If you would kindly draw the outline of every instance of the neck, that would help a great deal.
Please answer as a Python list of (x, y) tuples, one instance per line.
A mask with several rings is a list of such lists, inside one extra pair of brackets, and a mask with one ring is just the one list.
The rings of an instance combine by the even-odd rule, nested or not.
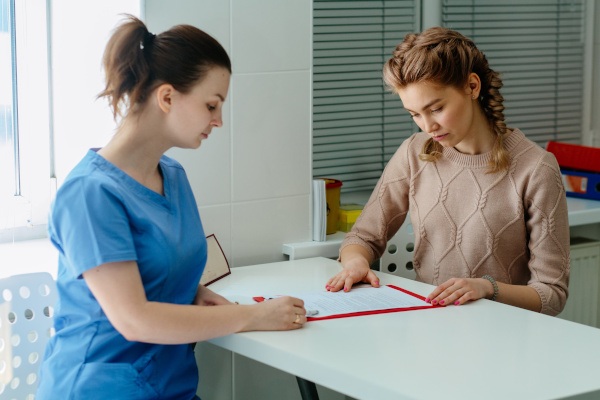
[(471, 133), (462, 141), (455, 146), (455, 149), (461, 153), (474, 155), (481, 154), (491, 151), (494, 145), (496, 139), (496, 135), (491, 126), (483, 111), (478, 106), (478, 111), (475, 113), (473, 121), (471, 125)]
[(98, 151), (100, 155), (132, 177), (143, 185), (155, 191), (162, 193), (162, 179), (158, 166), (161, 157), (168, 148), (160, 139), (160, 125), (152, 124), (152, 120), (146, 122), (141, 118), (134, 121), (126, 119), (106, 146)]

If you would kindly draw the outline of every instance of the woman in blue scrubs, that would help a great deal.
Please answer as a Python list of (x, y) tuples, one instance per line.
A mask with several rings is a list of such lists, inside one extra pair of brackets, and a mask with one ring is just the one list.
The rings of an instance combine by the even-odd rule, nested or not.
[(207, 246), (196, 203), (184, 170), (178, 162), (163, 154), (172, 147), (197, 148), (208, 138), (214, 128), (222, 126), (222, 108), (228, 92), (231, 70), (229, 56), (216, 40), (197, 28), (187, 25), (178, 25), (156, 36), (150, 33), (143, 22), (131, 15), (114, 32), (106, 47), (103, 62), (107, 85), (99, 96), (107, 99), (118, 124), (115, 135), (104, 148), (90, 150), (69, 175), (57, 193), (49, 218), (49, 237), (59, 251), (58, 284), (59, 297), (55, 317), (55, 333), (47, 347), (41, 372), (37, 399), (127, 399), (195, 399), (198, 382), (198, 373), (191, 343), (241, 331), (299, 329), (307, 320), (301, 299), (286, 297), (253, 305), (236, 305), (199, 284), (207, 256)]

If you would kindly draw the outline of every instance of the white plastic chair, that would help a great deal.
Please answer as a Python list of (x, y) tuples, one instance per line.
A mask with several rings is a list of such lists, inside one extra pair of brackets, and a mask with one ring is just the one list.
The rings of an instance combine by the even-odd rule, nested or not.
[(12, 276), (0, 280), (0, 400), (34, 400), (39, 380), (38, 374), (47, 341), (53, 335), (53, 316), (55, 303), (57, 298), (56, 285), (51, 275), (46, 272), (39, 272)]
[(396, 234), (388, 241), (386, 250), (379, 260), (380, 264), (380, 271), (415, 280), (416, 276), (413, 266), (413, 258), (415, 237), (412, 225), (407, 213), (405, 221)]

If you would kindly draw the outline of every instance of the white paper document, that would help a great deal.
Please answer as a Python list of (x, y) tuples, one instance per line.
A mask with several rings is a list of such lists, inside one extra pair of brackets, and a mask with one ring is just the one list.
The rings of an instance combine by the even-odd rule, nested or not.
[(348, 292), (330, 292), (326, 291), (320, 292), (288, 293), (287, 295), (299, 298), (303, 300), (307, 311), (307, 315), (315, 319), (341, 317), (370, 314), (392, 310), (397, 311), (402, 311), (412, 309), (429, 308), (434, 307), (413, 293), (393, 286), (383, 286), (379, 288), (369, 287), (356, 287)]

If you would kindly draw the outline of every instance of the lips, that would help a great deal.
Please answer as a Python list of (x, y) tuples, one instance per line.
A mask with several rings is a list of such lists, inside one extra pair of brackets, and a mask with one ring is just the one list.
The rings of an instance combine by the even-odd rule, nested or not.
[(442, 135), (437, 135), (432, 137), (432, 139), (436, 141), (440, 141), (447, 137), (448, 135), (449, 134), (444, 134)]

